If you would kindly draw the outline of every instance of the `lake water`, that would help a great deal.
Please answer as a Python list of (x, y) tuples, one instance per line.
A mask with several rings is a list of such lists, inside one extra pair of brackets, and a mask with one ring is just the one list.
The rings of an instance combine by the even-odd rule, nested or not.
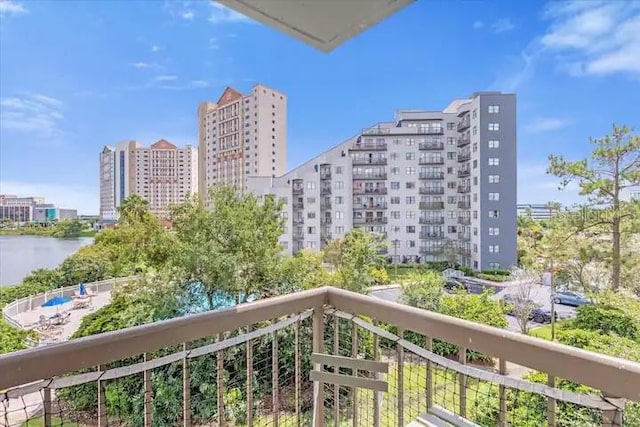
[(78, 251), (81, 247), (92, 243), (93, 238), (62, 239), (40, 236), (0, 236), (0, 286), (5, 286), (17, 284), (32, 271), (39, 268), (54, 268), (64, 261), (67, 257)]

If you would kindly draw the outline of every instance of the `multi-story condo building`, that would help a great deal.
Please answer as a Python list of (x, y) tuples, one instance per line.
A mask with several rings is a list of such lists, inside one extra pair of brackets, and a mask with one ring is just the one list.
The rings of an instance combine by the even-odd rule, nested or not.
[(204, 200), (209, 188), (214, 185), (232, 185), (238, 188), (244, 188), (248, 175), (267, 176), (281, 176), (286, 170), (287, 126), (287, 97), (282, 93), (262, 85), (255, 85), (250, 93), (243, 94), (228, 86), (217, 102), (205, 102), (198, 107), (199, 137), (199, 193)]
[(274, 177), (250, 177), (245, 189), (260, 195), (274, 194), (285, 201), (285, 232), (280, 240), (287, 253), (293, 254), (304, 248), (321, 249), (328, 240), (341, 237), (353, 227), (361, 227), (371, 232), (382, 234), (389, 242), (389, 257), (395, 262), (421, 262), (441, 260), (453, 249), (460, 263), (476, 269), (508, 268), (516, 264), (516, 95), (497, 92), (474, 93), (469, 99), (455, 100), (442, 111), (398, 111), (395, 121), (378, 124), (362, 131), (353, 137), (282, 176)]
[(116, 147), (105, 146), (100, 155), (100, 216), (102, 221), (112, 221), (118, 219), (118, 208), (125, 198), (133, 194), (137, 194), (149, 202), (151, 212), (161, 217), (167, 217), (171, 205), (180, 203), (190, 196), (197, 193), (197, 185), (198, 153), (196, 148), (189, 145), (180, 149), (163, 138), (149, 147), (142, 147), (137, 141), (124, 141)]

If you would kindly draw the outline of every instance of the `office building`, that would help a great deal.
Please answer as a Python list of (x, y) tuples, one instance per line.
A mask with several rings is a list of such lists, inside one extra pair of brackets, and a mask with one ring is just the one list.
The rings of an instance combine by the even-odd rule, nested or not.
[(105, 146), (100, 155), (100, 217), (102, 221), (115, 221), (118, 217), (118, 209), (124, 199), (131, 195), (136, 194), (148, 201), (151, 212), (160, 217), (166, 218), (172, 205), (180, 203), (197, 192), (197, 149), (189, 145), (183, 148), (179, 148), (162, 138), (147, 148), (132, 140), (122, 142), (116, 147)]
[(57, 207), (53, 204), (46, 204), (44, 198), (40, 197), (19, 197), (15, 195), (0, 195), (0, 221), (8, 221), (16, 223), (33, 223), (48, 224), (67, 219), (73, 219), (77, 218), (77, 211), (74, 209), (66, 209)]
[(560, 207), (553, 204), (517, 204), (517, 214), (523, 216), (527, 216), (533, 219), (540, 220), (547, 220), (558, 214), (560, 211)]
[(455, 100), (442, 111), (398, 111), (394, 121), (381, 123), (363, 130), (353, 137), (287, 173), (277, 177), (250, 177), (245, 190), (261, 195), (274, 194), (285, 202), (285, 233), (280, 239), (286, 253), (293, 254), (304, 248), (321, 249), (331, 238), (342, 238), (352, 227), (361, 227), (371, 232), (382, 234), (389, 243), (388, 255), (395, 262), (421, 262), (443, 260), (446, 248), (452, 248), (460, 263), (476, 269), (508, 268), (516, 264), (516, 95), (497, 92), (474, 93), (469, 99)]
[(282, 176), (286, 171), (287, 125), (287, 97), (282, 93), (262, 85), (255, 85), (250, 93), (243, 94), (232, 88), (227, 87), (216, 103), (210, 102), (203, 103), (198, 107), (199, 137), (199, 193), (204, 200), (209, 188), (214, 185), (231, 185), (241, 189), (245, 186), (247, 175), (268, 176)]

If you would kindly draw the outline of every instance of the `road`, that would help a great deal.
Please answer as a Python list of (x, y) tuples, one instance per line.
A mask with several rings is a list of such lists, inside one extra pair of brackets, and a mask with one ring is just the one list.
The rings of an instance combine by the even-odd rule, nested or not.
[[(530, 295), (531, 299), (545, 308), (550, 309), (551, 302), (550, 299), (550, 287), (542, 285), (533, 285)], [(378, 290), (371, 291), (369, 295), (388, 301), (401, 303), (401, 296), (402, 292), (400, 286), (396, 286)], [(575, 316), (575, 308), (562, 305), (556, 305), (555, 309), (557, 310), (559, 320)], [(498, 300), (508, 294), (513, 294), (517, 292), (517, 285), (507, 286), (492, 297)], [(515, 317), (507, 315), (506, 318), (508, 322), (507, 330), (519, 332), (520, 328)], [(537, 326), (536, 322), (531, 322)]]

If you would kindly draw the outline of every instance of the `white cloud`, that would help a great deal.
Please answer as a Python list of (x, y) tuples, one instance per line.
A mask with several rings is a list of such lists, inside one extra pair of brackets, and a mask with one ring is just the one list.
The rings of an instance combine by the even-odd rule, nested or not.
[(479, 20), (478, 20), (474, 22), (472, 26), (474, 30), (475, 29), (480, 29), (484, 27), (484, 22)]
[(54, 184), (46, 182), (0, 181), (0, 188), (2, 193), (13, 194), (20, 196), (33, 196), (44, 197), (46, 203), (52, 203), (61, 208), (77, 209), (79, 214), (98, 214), (99, 210), (99, 196), (98, 189), (93, 187), (87, 186), (63, 184)]
[(201, 80), (193, 80), (190, 82), (190, 86), (196, 88), (205, 88), (210, 86), (210, 85), (207, 81)]
[(546, 203), (552, 201), (556, 201), (561, 203), (565, 206), (570, 206), (579, 203), (585, 203), (587, 198), (579, 195), (579, 189), (575, 183), (571, 183), (565, 189), (559, 190), (560, 179), (552, 175), (546, 174), (547, 164), (524, 164), (522, 163), (518, 165), (518, 194), (517, 201), (522, 204), (527, 203), (537, 204), (538, 203)]
[(0, 0), (0, 15), (11, 14), (20, 14), (27, 13), (28, 11), (23, 4), (12, 0)]
[(151, 52), (157, 52), (161, 50), (161, 47), (157, 45), (154, 45), (150, 48)]
[(181, 13), (181, 17), (186, 20), (193, 20), (195, 16), (195, 14), (193, 10), (186, 10)]
[(175, 75), (157, 75), (153, 80), (153, 82), (162, 82), (175, 81), (179, 78)]
[(588, 74), (601, 75), (617, 73), (627, 73), (640, 75), (640, 3), (634, 2), (573, 1), (553, 3), (545, 10), (545, 17), (551, 21), (550, 27), (540, 40), (543, 47), (560, 54), (561, 68), (573, 75), (581, 75)]
[(250, 18), (220, 4), (216, 2), (213, 1), (209, 2), (210, 8), (209, 19), (208, 17), (209, 22), (216, 24), (219, 23), (242, 22), (254, 22)]
[(218, 39), (214, 38), (210, 38), (208, 44), (208, 49), (212, 50), (216, 50), (220, 48), (220, 46), (218, 42)]
[(63, 104), (60, 100), (41, 94), (24, 94), (24, 95), (9, 97), (0, 99), (0, 127), (2, 130), (19, 132), (32, 134), (42, 138), (51, 139), (62, 135), (63, 133), (59, 126), (61, 121), (64, 117), (62, 112)]
[(492, 24), (492, 30), (497, 34), (510, 31), (514, 29), (515, 28), (515, 24), (511, 22), (511, 20), (507, 18), (502, 18)]
[(572, 122), (570, 119), (563, 118), (537, 117), (530, 122), (525, 125), (525, 129), (532, 132), (542, 132), (556, 130), (569, 126)]
[(150, 64), (145, 62), (139, 61), (138, 62), (130, 63), (129, 65), (135, 68), (146, 68), (150, 67)]

